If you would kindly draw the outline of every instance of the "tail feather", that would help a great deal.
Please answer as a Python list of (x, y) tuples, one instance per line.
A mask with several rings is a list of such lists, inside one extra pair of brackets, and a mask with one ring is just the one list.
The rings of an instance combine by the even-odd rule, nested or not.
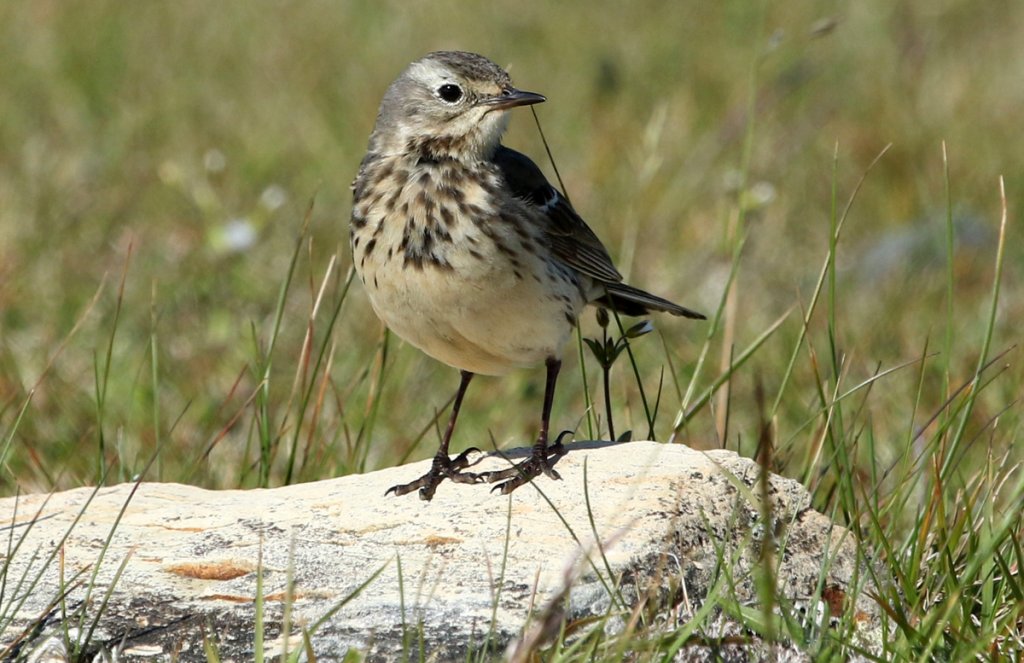
[(592, 303), (611, 309), (621, 314), (632, 316), (642, 316), (654, 312), (667, 312), (673, 315), (696, 319), (706, 319), (705, 315), (678, 305), (668, 300), (623, 283), (604, 283), (605, 295), (595, 299)]

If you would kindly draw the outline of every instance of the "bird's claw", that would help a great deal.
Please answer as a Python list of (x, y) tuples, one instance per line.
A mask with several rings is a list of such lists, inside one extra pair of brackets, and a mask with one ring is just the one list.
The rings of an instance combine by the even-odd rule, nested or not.
[(567, 452), (561, 441), (566, 434), (572, 435), (572, 431), (562, 431), (552, 445), (544, 447), (535, 447), (533, 452), (529, 458), (507, 469), (481, 473), (482, 480), (491, 483), (502, 482), (492, 487), (491, 492), (499, 492), (504, 495), (508, 494), (542, 474), (554, 480), (561, 480), (561, 476), (552, 466), (552, 462)]
[(472, 453), (482, 453), (481, 449), (474, 447), (469, 447), (453, 459), (449, 460), (451, 470), (461, 470), (472, 465), (468, 458)]
[(446, 456), (435, 456), (434, 460), (429, 471), (419, 478), (409, 483), (392, 486), (385, 492), (386, 496), (392, 494), (399, 496), (407, 494), (418, 489), (418, 493), (421, 500), (430, 501), (434, 495), (438, 485), (446, 478), (456, 483), (473, 484), (485, 482), (481, 474), (460, 471), (474, 464), (468, 459), (472, 453), (482, 453), (476, 447), (467, 449), (454, 458), (450, 459)]

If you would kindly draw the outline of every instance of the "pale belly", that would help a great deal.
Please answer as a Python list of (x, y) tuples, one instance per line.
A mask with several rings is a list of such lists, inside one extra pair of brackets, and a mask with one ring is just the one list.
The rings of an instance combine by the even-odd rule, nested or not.
[(377, 314), (394, 333), (435, 359), (462, 370), (480, 374), (501, 375), (514, 369), (538, 365), (550, 358), (559, 358), (572, 332), (575, 320), (585, 303), (577, 286), (542, 275), (539, 282), (530, 273), (518, 277), (500, 265), (479, 265), (464, 272), (457, 269), (441, 270), (427, 266), (422, 269), (403, 268), (398, 260), (367, 271), (367, 293)]

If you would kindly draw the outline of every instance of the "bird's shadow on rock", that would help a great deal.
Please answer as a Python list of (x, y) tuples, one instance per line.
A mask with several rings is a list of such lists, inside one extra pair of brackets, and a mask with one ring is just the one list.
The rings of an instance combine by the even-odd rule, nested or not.
[[(558, 451), (555, 445), (549, 446), (549, 462), (553, 468), (563, 456), (576, 451), (598, 449), (628, 443), (609, 440), (578, 440), (561, 444), (562, 449)], [(471, 466), (490, 458), (499, 458), (512, 462), (529, 457), (534, 449), (530, 446), (507, 449), (496, 449), (482, 454), (472, 462)]]

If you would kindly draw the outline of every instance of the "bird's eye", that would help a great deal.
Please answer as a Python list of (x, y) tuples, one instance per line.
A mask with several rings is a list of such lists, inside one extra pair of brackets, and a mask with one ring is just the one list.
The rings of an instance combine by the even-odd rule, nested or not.
[(458, 85), (452, 84), (444, 84), (439, 87), (437, 91), (438, 94), (442, 100), (448, 103), (454, 103), (460, 100), (463, 95), (463, 91)]

